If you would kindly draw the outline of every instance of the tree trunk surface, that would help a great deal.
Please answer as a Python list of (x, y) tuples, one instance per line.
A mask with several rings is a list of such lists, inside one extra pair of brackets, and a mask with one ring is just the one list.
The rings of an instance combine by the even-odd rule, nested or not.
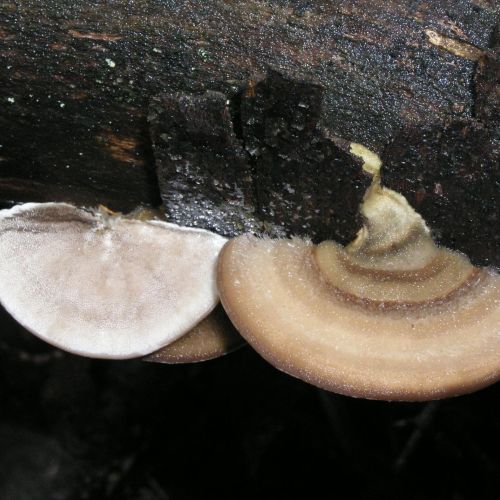
[(360, 227), (356, 209), (370, 180), (361, 172), (360, 162), (349, 154), (349, 142), (359, 142), (383, 156), (385, 184), (400, 190), (420, 210), (442, 243), (467, 252), (477, 262), (499, 264), (497, 230), (499, 217), (498, 124), (498, 51), (495, 2), (477, 1), (273, 1), (64, 2), (0, 1), (0, 203), (5, 206), (22, 201), (66, 201), (81, 205), (104, 204), (115, 210), (128, 211), (141, 204), (164, 207), (171, 221), (200, 226), (231, 236), (248, 230), (278, 235), (303, 234), (318, 240), (332, 237), (346, 243)]

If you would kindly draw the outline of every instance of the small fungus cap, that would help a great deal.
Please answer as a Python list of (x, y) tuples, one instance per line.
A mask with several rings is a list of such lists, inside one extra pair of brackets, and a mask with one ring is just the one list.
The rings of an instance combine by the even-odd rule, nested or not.
[(216, 260), (226, 238), (204, 230), (184, 228), (158, 220), (137, 220), (111, 215), (105, 211), (88, 211), (62, 203), (29, 203), (0, 211), (0, 300), (8, 312), (27, 329), (44, 340), (62, 349), (85, 356), (120, 359), (144, 356), (179, 338), (209, 314), (219, 301), (215, 279)]
[(236, 330), (225, 313), (220, 305), (190, 331), (179, 339), (144, 358), (145, 361), (170, 364), (192, 363), (205, 361), (217, 358), (229, 353), (245, 345), (246, 343)]
[(280, 240), (263, 239), (245, 235), (228, 242), (221, 253), (218, 270), (219, 291), (224, 308), (241, 334), (264, 358), (283, 371), (325, 389), (347, 395), (372, 399), (417, 401), (443, 398), (470, 392), (495, 382), (500, 379), (500, 276), (492, 270), (473, 267), (465, 256), (435, 245), (423, 220), (400, 195), (375, 183), (368, 191), (361, 209), (366, 222), (354, 242), (345, 248), (329, 240), (315, 247), (310, 241), (298, 239)]

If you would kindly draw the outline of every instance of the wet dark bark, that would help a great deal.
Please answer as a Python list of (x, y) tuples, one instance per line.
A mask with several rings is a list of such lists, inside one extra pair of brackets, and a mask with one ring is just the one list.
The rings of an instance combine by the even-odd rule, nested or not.
[[(171, 218), (190, 225), (199, 224), (233, 234), (249, 229), (277, 234), (308, 234), (318, 239), (332, 236), (346, 242), (358, 227), (356, 207), (366, 183), (355, 162), (328, 137), (358, 142), (382, 153), (395, 136), (412, 129), (438, 130), (451, 121), (479, 121), (482, 127), (494, 128), (497, 118), (494, 105), (497, 100), (494, 3), (484, 1), (394, 2), (352, 1), (330, 2), (277, 1), (267, 2), (178, 2), (2, 2), (0, 12), (0, 75), (2, 107), (0, 117), (0, 202), (64, 200), (80, 204), (104, 203), (114, 209), (129, 210), (140, 204), (159, 205), (162, 197)], [(185, 97), (202, 116), (172, 110), (174, 95)], [(184, 133), (184, 143), (162, 142), (154, 133), (162, 128), (175, 127), (175, 138)], [(392, 161), (386, 182), (396, 184), (406, 170)], [(465, 218), (460, 204), (450, 203), (451, 221)], [(147, 114), (155, 107), (160, 120), (150, 131)], [(429, 168), (423, 173), (426, 186), (437, 182)], [(172, 160), (169, 151), (183, 148), (180, 160)], [(497, 220), (498, 212), (486, 207), (488, 221)], [(260, 85), (270, 66), (278, 71)], [(480, 262), (488, 259), (477, 249), (472, 249)], [(470, 188), (479, 200), (481, 183)], [(481, 232), (484, 219), (477, 219), (474, 228)], [(459, 242), (459, 238), (445, 236), (443, 243)], [(185, 163), (194, 160), (193, 178)], [(205, 110), (206, 95), (215, 101)], [(204, 127), (207, 142), (199, 143)], [(154, 169), (160, 171), (160, 189)], [(220, 127), (212, 127), (220, 116)], [(456, 166), (440, 164), (445, 170)]]
[(405, 130), (397, 135), (385, 152), (384, 180), (389, 186), (405, 194), (410, 202), (431, 226), (436, 240), (468, 254), (476, 263), (500, 265), (500, 170), (499, 166), (500, 146), (497, 133), (476, 120), (453, 121), (447, 126), (434, 126)]
[(228, 236), (250, 231), (278, 236), (293, 235), (309, 236), (319, 241), (333, 237), (345, 243), (352, 239), (359, 225), (357, 213), (364, 192), (370, 182), (369, 176), (362, 171), (360, 160), (355, 158), (333, 137), (319, 125), (323, 93), (322, 85), (286, 76), (270, 68), (265, 78), (252, 84), (240, 94), (229, 101), (222, 93), (207, 92), (201, 95), (173, 94), (154, 100), (149, 117), (161, 194), (169, 219), (183, 225), (204, 227)]
[(382, 155), (384, 162), (383, 177), (386, 184), (403, 193), (428, 222), (437, 240), (452, 248), (460, 250), (469, 255), (475, 263), (500, 266), (500, 164), (500, 136), (499, 119), (500, 89), (499, 80), (500, 68), (499, 63), (500, 47), (497, 27), (492, 35), (491, 48), (483, 52), (478, 61), (474, 82), (473, 93), (475, 102), (472, 117), (458, 120), (450, 117), (443, 123), (432, 124), (416, 127), (412, 125), (405, 127), (397, 133)]

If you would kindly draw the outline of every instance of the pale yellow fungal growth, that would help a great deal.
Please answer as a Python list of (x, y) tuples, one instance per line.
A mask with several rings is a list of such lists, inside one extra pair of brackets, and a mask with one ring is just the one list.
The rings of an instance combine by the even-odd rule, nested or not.
[(374, 176), (379, 175), (380, 169), (382, 165), (382, 161), (378, 155), (364, 146), (360, 144), (356, 143), (350, 143), (350, 153), (356, 156), (361, 158), (364, 162), (362, 166), (363, 170), (370, 174)]
[(484, 51), (477, 47), (469, 43), (463, 41), (448, 37), (430, 29), (426, 29), (425, 33), (430, 43), (446, 51), (455, 55), (469, 60), (476, 61), (483, 55)]

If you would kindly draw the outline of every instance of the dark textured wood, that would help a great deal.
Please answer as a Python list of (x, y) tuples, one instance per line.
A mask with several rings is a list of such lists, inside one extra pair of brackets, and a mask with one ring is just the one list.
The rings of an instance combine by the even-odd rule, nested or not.
[(258, 220), (254, 217), (255, 207), (252, 183), (252, 170), (247, 160), (243, 146), (235, 134), (227, 97), (219, 92), (208, 91), (200, 95), (180, 93), (156, 97), (151, 103), (149, 119), (161, 195), (168, 219), (182, 225), (208, 228), (221, 234), (231, 236), (245, 231), (259, 230)]
[[(430, 44), (424, 30), (431, 28), (445, 35), (462, 39), (483, 49), (488, 46), (496, 15), (489, 6), (468, 1), (452, 2), (369, 2), (364, 0), (333, 2), (274, 1), (270, 2), (198, 2), (181, 0), (168, 2), (38, 2), (26, 1), (1, 3), (1, 53), (2, 109), (1, 130), (6, 160), (29, 169), (35, 161), (42, 181), (45, 171), (63, 172), (67, 164), (85, 171), (93, 161), (106, 167), (121, 164), (124, 158), (114, 158), (108, 145), (109, 134), (130, 139), (129, 160), (136, 157), (140, 170), (141, 148), (146, 137), (144, 116), (149, 98), (161, 91), (198, 91), (209, 89), (229, 93), (250, 77), (274, 63), (284, 70), (301, 70), (325, 85), (324, 123), (337, 135), (380, 148), (397, 128), (410, 120), (423, 122), (442, 119), (444, 115), (469, 116), (474, 105), (470, 86), (475, 62), (451, 54)], [(91, 154), (79, 159), (78, 145), (86, 151), (92, 145)], [(19, 145), (11, 152), (12, 142)]]
[[(261, 81), (270, 65), (286, 78), (301, 74), (300, 79), (323, 88), (323, 104), (316, 121), (334, 136), (363, 144), (381, 153), (400, 129), (441, 126), (451, 120), (493, 121), (495, 59), (494, 55), (495, 3), (482, 0), (396, 1), (343, 0), (338, 2), (291, 0), (236, 2), (219, 0), (204, 2), (188, 0), (154, 1), (79, 2), (22, 0), (0, 2), (0, 204), (6, 205), (21, 201), (63, 200), (91, 206), (101, 202), (116, 210), (129, 210), (140, 204), (158, 205), (160, 201), (147, 118), (150, 102), (160, 95), (179, 93), (187, 95), (218, 91), (233, 104), (248, 83)], [(293, 146), (281, 139), (270, 145), (268, 136), (264, 150), (251, 166), (261, 161), (269, 173), (260, 194), (248, 202), (275, 231), (282, 224), (287, 232), (296, 230), (293, 215), (301, 219), (304, 232), (348, 238), (350, 231), (322, 226), (330, 216), (330, 200), (335, 200), (335, 221), (353, 228), (351, 203), (357, 190), (342, 183), (330, 194), (326, 191), (303, 205), (299, 191), (289, 192), (275, 180), (288, 172), (284, 162), (274, 163), (279, 155), (291, 157)], [(322, 172), (317, 159), (308, 158), (313, 147), (302, 151), (305, 140), (293, 152), (296, 172), (302, 158), (312, 179)], [(251, 135), (262, 138), (265, 131), (248, 131), (246, 140), (237, 128), (233, 130), (243, 149), (252, 142)], [(267, 103), (261, 125), (273, 123), (273, 103)], [(305, 219), (312, 210), (319, 210), (325, 219), (310, 224)], [(455, 221), (464, 217), (459, 204), (450, 205)], [(195, 194), (209, 199), (212, 192), (200, 184)], [(175, 193), (175, 185), (162, 186), (164, 193)], [(271, 205), (280, 195), (284, 197), (276, 211)], [(232, 208), (222, 205), (218, 213)], [(214, 221), (207, 220), (207, 227), (214, 227)]]
[(383, 179), (386, 184), (404, 194), (410, 202), (429, 224), (437, 240), (450, 247), (462, 251), (471, 257), (476, 263), (500, 266), (500, 170), (499, 166), (500, 146), (497, 132), (489, 129), (476, 120), (454, 121), (446, 126), (434, 126), (401, 131), (384, 153)]
[(187, 94), (171, 94), (153, 100), (149, 117), (161, 193), (168, 218), (182, 225), (205, 227), (230, 237), (248, 231), (275, 236), (296, 235), (308, 236), (318, 241), (334, 237), (344, 242), (351, 240), (359, 227), (358, 207), (371, 180), (361, 169), (361, 161), (342, 149), (329, 134), (319, 126), (323, 93), (323, 88), (318, 84), (270, 70), (264, 79), (251, 83), (242, 93), (230, 99), (220, 93), (208, 92), (201, 95)]
[(500, 116), (500, 32), (499, 25), (497, 25), (492, 36), (491, 44), (491, 48), (485, 51), (478, 62), (474, 81), (475, 99), (475, 104), (474, 113), (476, 118), (492, 128), (498, 127)]
[(275, 70), (270, 70), (265, 79), (253, 84), (245, 90), (241, 102), (241, 110), (237, 116), (240, 120), (241, 133), (249, 161), (253, 166), (254, 189), (258, 216), (264, 223), (266, 230), (276, 235), (299, 235), (309, 237), (317, 241), (334, 238), (344, 243), (353, 239), (359, 226), (358, 207), (372, 179), (361, 170), (361, 161), (350, 154), (337, 144), (334, 137), (321, 127), (319, 122), (323, 103), (324, 87), (301, 76), (285, 76)]

